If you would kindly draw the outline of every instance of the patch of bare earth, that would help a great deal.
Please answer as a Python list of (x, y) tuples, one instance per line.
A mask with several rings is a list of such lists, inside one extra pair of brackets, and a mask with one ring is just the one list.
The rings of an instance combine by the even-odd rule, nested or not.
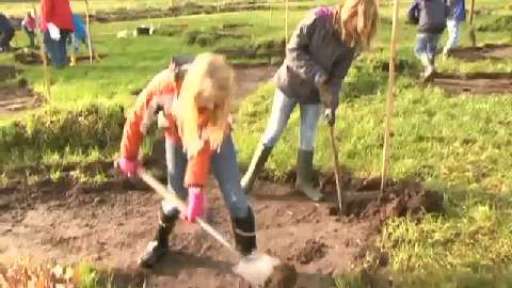
[[(140, 271), (135, 263), (152, 236), (158, 222), (159, 197), (139, 183), (115, 178), (108, 183), (98, 186), (81, 185), (65, 180), (55, 183), (47, 178), (35, 185), (25, 185), (23, 181), (14, 182), (0, 190), (0, 263), (8, 264), (21, 257), (31, 257), (35, 263), (52, 259), (66, 264), (85, 260), (112, 271), (118, 282), (137, 284), (146, 280), (154, 287), (235, 287), (246, 284), (230, 270), (238, 260), (197, 226), (179, 222), (170, 240), (171, 251), (153, 271)], [(328, 198), (326, 202), (314, 203), (293, 191), (292, 185), (259, 181), (251, 198), (257, 221), (258, 243), (260, 251), (279, 258), (284, 262), (293, 265), (298, 273), (296, 287), (330, 287), (333, 275), (348, 271), (361, 262), (379, 231), (380, 226), (386, 218), (440, 211), (442, 200), (438, 194), (426, 190), (415, 181), (391, 182), (383, 199), (369, 198), (366, 204), (357, 203), (346, 211), (349, 216), (340, 217), (333, 211), (335, 195), (332, 177), (328, 176), (323, 181), (323, 190)], [(209, 185), (209, 202), (206, 220), (232, 240), (231, 226), (225, 205), (216, 186)], [(352, 193), (376, 192), (375, 179), (351, 179), (346, 185)], [(282, 281), (267, 287), (292, 287)]]
[(432, 84), (440, 87), (454, 94), (477, 94), (481, 95), (490, 94), (510, 94), (512, 91), (512, 73), (482, 73), (460, 74), (439, 73), (432, 82)]
[(2, 65), (0, 68), (0, 79), (8, 82), (2, 83), (0, 81), (0, 114), (8, 114), (23, 110), (35, 108), (41, 104), (42, 96), (32, 90), (25, 79), (21, 79), (17, 82), (7, 81), (16, 78), (16, 74), (17, 72), (13, 66), (8, 66)]
[(486, 44), (479, 47), (466, 47), (456, 48), (451, 51), (451, 56), (456, 58), (461, 59), (468, 61), (476, 61), (488, 59), (497, 60), (508, 59), (512, 59), (512, 45), (508, 44)]

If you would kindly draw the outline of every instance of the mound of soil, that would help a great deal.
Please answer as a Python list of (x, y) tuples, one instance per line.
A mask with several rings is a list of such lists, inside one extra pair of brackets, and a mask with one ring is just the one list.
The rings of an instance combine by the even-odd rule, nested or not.
[(8, 84), (10, 85), (4, 85), (0, 87), (0, 114), (7, 114), (28, 109), (32, 109), (41, 105), (43, 99), (42, 95), (35, 92), (26, 84), (26, 80), (21, 79), (18, 83)]
[(512, 45), (506, 44), (487, 44), (480, 47), (470, 47), (456, 48), (452, 50), (450, 55), (455, 58), (462, 59), (468, 61), (476, 61), (488, 59), (494, 60), (511, 59), (512, 57)]
[[(396, 217), (413, 216), (419, 217), (426, 213), (443, 213), (443, 195), (438, 192), (425, 189), (421, 183), (413, 179), (407, 179), (399, 181), (388, 181), (385, 189), (382, 195), (380, 193), (381, 177), (374, 177), (365, 179), (348, 179), (349, 183), (344, 184), (345, 199), (343, 215), (366, 219), (372, 219), (377, 220), (381, 223), (390, 218)], [(336, 186), (334, 177), (332, 176), (327, 178), (323, 185), (323, 191), (329, 195), (332, 200), (336, 194)], [(330, 214), (334, 216), (338, 214), (338, 207), (330, 207)]]
[(459, 94), (464, 93), (485, 95), (486, 94), (510, 94), (512, 90), (512, 73), (475, 73), (458, 75), (460, 74), (455, 74), (439, 73), (432, 82), (432, 84), (440, 87), (454, 94)]

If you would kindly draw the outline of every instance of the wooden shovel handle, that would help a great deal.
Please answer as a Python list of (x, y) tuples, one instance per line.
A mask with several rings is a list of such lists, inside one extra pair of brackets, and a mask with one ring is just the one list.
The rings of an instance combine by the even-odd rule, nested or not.
[[(147, 184), (157, 192), (160, 196), (176, 205), (180, 211), (185, 211), (187, 206), (177, 195), (174, 191), (169, 191), (172, 187), (166, 187), (151, 175), (144, 170), (143, 168), (139, 168), (137, 171), (138, 176)], [(233, 253), (240, 257), (239, 253), (217, 230), (200, 218), (197, 218), (196, 221), (200, 226), (204, 230)]]

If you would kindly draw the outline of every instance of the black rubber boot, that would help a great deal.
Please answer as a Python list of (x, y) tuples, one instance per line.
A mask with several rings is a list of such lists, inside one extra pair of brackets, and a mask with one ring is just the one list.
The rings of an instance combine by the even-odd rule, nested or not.
[(234, 218), (232, 223), (235, 240), (236, 248), (243, 256), (247, 256), (251, 254), (256, 250), (257, 246), (256, 241), (255, 222), (255, 218), (253, 212), (251, 208), (249, 208), (249, 212), (247, 216), (243, 218)]
[(323, 194), (315, 187), (313, 179), (313, 151), (303, 150), (299, 150), (297, 160), (297, 177), (295, 185), (296, 189), (304, 193), (307, 197), (316, 202), (323, 200)]
[(251, 191), (255, 181), (259, 173), (260, 173), (268, 159), (271, 153), (273, 147), (265, 147), (263, 144), (259, 144), (254, 154), (249, 167), (247, 171), (241, 180), (242, 191), (243, 190), (245, 194), (249, 194)]
[(168, 252), (169, 248), (168, 240), (170, 234), (174, 228), (179, 216), (179, 211), (177, 210), (170, 215), (165, 214), (162, 209), (160, 209), (159, 224), (157, 229), (156, 234), (153, 240), (149, 242), (143, 254), (139, 260), (139, 265), (140, 267), (149, 269), (153, 267), (161, 258), (164, 255)]

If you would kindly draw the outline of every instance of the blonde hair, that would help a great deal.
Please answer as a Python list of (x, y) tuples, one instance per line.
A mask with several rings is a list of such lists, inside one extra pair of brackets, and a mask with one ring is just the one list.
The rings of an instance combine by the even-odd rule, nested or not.
[(375, 0), (348, 0), (342, 5), (340, 16), (340, 30), (342, 38), (350, 47), (359, 46), (364, 49), (369, 47), (373, 38), (375, 35), (377, 27), (378, 15), (378, 6)]
[[(203, 148), (205, 141), (209, 141), (210, 147), (215, 150), (219, 149), (229, 125), (230, 108), (235, 90), (234, 72), (231, 66), (227, 64), (225, 57), (221, 55), (210, 53), (202, 53), (197, 56), (191, 65), (183, 81), (178, 99), (176, 117), (179, 131), (182, 141), (183, 146), (189, 158), (195, 155)], [(204, 106), (206, 116), (198, 110)]]

